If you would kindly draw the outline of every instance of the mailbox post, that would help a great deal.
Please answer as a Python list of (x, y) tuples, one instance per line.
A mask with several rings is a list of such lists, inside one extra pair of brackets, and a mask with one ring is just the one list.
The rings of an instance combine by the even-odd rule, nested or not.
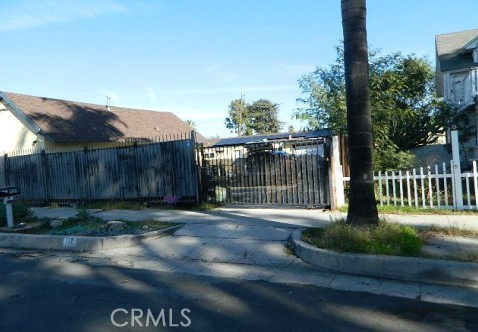
[(13, 196), (20, 194), (20, 190), (19, 187), (15, 186), (9, 186), (7, 187), (0, 187), (0, 198), (3, 198), (3, 203), (5, 206), (7, 220), (7, 224), (8, 228), (13, 228), (14, 225), (13, 214), (12, 204), (14, 200)]

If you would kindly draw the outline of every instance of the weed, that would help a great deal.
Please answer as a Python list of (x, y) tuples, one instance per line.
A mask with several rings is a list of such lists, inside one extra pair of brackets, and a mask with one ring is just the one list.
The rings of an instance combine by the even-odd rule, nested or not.
[(146, 206), (146, 204), (142, 202), (123, 202), (107, 201), (105, 202), (93, 202), (85, 204), (84, 207), (91, 209), (112, 210), (143, 210)]
[(197, 207), (198, 210), (203, 211), (210, 211), (215, 209), (223, 205), (219, 203), (217, 203), (201, 202)]
[(77, 218), (79, 222), (85, 222), (90, 220), (94, 218), (90, 211), (87, 209), (83, 207), (79, 208), (77, 210), (76, 218)]
[(455, 227), (440, 227), (432, 226), (430, 227), (424, 228), (419, 231), (422, 237), (426, 239), (428, 238), (442, 235), (447, 236), (471, 237), (478, 237), (478, 230), (467, 229), (463, 228)]
[(288, 243), (284, 246), (284, 250), (283, 248), (285, 254), (291, 256), (295, 256), (295, 251), (293, 246), (289, 243)]

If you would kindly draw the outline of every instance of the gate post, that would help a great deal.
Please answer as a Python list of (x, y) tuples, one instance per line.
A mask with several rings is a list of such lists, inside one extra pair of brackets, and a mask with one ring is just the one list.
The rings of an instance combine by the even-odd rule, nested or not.
[(331, 142), (330, 157), (330, 166), (329, 171), (331, 203), (331, 209), (334, 210), (344, 205), (345, 203), (344, 187), (343, 178), (343, 173), (342, 166), (340, 162), (340, 155), (339, 136), (332, 136)]
[(453, 198), (455, 209), (460, 210), (464, 209), (463, 202), (463, 195), (461, 173), (461, 166), (459, 149), (459, 145), (458, 130), (451, 130), (451, 140), (453, 163), (453, 170), (452, 168), (454, 182), (453, 193)]

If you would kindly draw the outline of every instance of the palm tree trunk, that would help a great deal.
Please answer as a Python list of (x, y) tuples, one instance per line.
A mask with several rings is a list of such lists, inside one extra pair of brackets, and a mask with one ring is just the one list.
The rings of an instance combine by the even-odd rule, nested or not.
[(372, 156), (373, 145), (370, 106), (369, 72), (366, 21), (366, 0), (341, 0), (343, 35), (344, 33), (344, 56), (346, 88), (348, 138), (348, 144), (350, 171), (350, 181), (349, 202), (347, 222), (353, 224), (378, 224), (378, 215), (374, 191)]

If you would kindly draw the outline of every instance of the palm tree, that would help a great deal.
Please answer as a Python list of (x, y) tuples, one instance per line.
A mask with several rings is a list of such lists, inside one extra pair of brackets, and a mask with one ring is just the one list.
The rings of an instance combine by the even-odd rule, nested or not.
[(189, 119), (185, 121), (192, 129), (196, 130), (196, 123), (192, 120)]
[(350, 181), (349, 202), (347, 222), (351, 224), (362, 225), (367, 224), (376, 225), (379, 221), (374, 192), (372, 157), (373, 144), (370, 105), (369, 71), (366, 22), (366, 0), (341, 0), (342, 20), (344, 39), (344, 57), (346, 89), (348, 139), (348, 145), (350, 172)]

